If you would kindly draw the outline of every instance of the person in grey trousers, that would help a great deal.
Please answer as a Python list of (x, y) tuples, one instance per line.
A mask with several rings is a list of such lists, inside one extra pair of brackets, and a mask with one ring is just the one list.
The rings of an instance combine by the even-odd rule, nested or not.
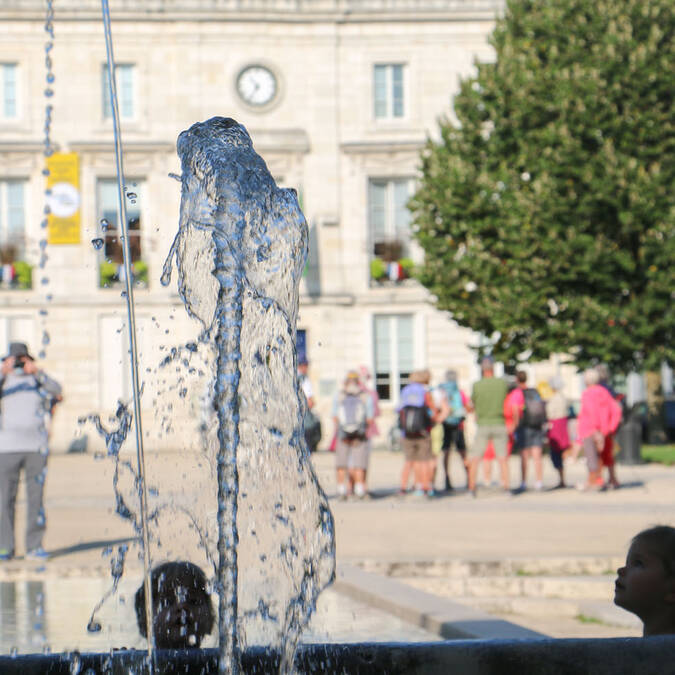
[(54, 404), (61, 399), (61, 386), (39, 369), (24, 343), (14, 342), (9, 345), (9, 354), (3, 358), (0, 373), (0, 560), (10, 560), (14, 555), (14, 527), (16, 499), (21, 469), (25, 472), (27, 504), (26, 543), (26, 558), (39, 560), (49, 557), (41, 544), (45, 528), (45, 518), (43, 506), (43, 491), (46, 473), (48, 446), (48, 432), (46, 424)]

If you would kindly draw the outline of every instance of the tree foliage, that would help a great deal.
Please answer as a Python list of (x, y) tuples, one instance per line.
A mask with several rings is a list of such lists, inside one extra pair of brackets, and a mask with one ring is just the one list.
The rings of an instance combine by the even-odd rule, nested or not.
[(411, 202), (415, 235), (426, 255), (417, 276), (458, 323), (490, 337), (494, 355), (506, 361), (547, 358), (553, 353), (567, 353), (579, 366), (601, 360), (624, 373), (632, 368), (655, 368), (664, 360), (675, 363), (675, 250), (673, 78), (673, 0), (510, 0), (490, 39), (496, 53), (496, 62), (476, 64), (476, 75), (463, 81), (453, 104), (458, 123), (441, 119), (439, 143), (429, 140), (422, 154), (422, 180)]

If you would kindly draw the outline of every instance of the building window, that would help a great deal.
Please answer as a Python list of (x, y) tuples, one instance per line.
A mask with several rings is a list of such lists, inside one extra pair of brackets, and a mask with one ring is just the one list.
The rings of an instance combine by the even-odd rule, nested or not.
[(17, 288), (28, 289), (32, 287), (32, 266), (25, 261), (26, 249), (25, 220), (25, 190), (26, 180), (0, 180), (0, 282), (3, 288)]
[(381, 64), (374, 66), (373, 86), (374, 114), (376, 119), (388, 119), (403, 118), (405, 113), (404, 84), (405, 64)]
[[(115, 71), (119, 112), (120, 119), (134, 119), (134, 84), (135, 66), (132, 64), (116, 64)], [(102, 70), (103, 115), (106, 120), (112, 118), (112, 110), (109, 81), (109, 73), (107, 65), (103, 65)]]
[(0, 64), (0, 93), (2, 97), (2, 104), (0, 110), (0, 114), (3, 119), (15, 119), (18, 115), (17, 92), (17, 65), (12, 63)]
[[(97, 186), (99, 233), (101, 240), (99, 270), (99, 285), (103, 288), (112, 288), (124, 282), (123, 248), (120, 238), (120, 222), (118, 204), (118, 185), (116, 179), (99, 179)], [(141, 222), (142, 193), (143, 187), (140, 181), (130, 180), (127, 194), (126, 213), (127, 218), (133, 280), (136, 285), (143, 287), (148, 285), (148, 268), (143, 258)]]
[(414, 358), (413, 315), (375, 315), (374, 320), (374, 355), (376, 387), (380, 399), (396, 401), (402, 387), (407, 384), (408, 378), (413, 369)]
[(388, 280), (399, 281), (406, 278), (412, 266), (410, 255), (410, 213), (406, 205), (412, 193), (413, 181), (407, 177), (397, 179), (370, 179), (368, 193), (369, 227), (371, 246), (371, 279), (378, 281)]

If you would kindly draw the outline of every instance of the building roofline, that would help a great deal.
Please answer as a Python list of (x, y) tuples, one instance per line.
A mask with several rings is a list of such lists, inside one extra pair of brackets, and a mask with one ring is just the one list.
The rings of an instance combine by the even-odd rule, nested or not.
[[(424, 22), (442, 20), (488, 20), (503, 12), (505, 0), (118, 0), (112, 14), (113, 21), (139, 21), (139, 14), (147, 21), (184, 21), (188, 22), (223, 21), (241, 22), (245, 21), (301, 23), (314, 22), (356, 23), (387, 22)], [(101, 10), (99, 0), (59, 0), (55, 21), (101, 21)], [(44, 20), (44, 0), (0, 0), (0, 20)]]

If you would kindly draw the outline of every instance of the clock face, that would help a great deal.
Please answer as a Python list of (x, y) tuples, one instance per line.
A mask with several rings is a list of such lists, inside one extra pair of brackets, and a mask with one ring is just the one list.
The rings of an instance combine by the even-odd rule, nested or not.
[(237, 79), (237, 90), (243, 101), (252, 106), (263, 106), (271, 102), (277, 94), (277, 81), (275, 76), (268, 68), (258, 65), (251, 65), (242, 70)]

